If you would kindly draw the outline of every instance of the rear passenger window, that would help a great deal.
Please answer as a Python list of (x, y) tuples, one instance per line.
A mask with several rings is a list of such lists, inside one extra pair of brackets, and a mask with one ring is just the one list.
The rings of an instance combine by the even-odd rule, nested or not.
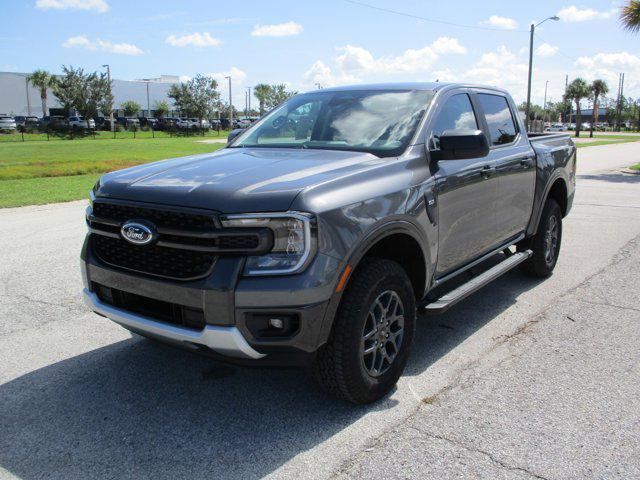
[(501, 145), (510, 143), (514, 141), (517, 133), (517, 131), (509, 105), (505, 97), (497, 95), (485, 94), (479, 94), (478, 97), (484, 111), (488, 127), (492, 145)]
[(432, 132), (430, 149), (439, 149), (439, 139), (443, 131), (448, 130), (477, 130), (478, 126), (475, 114), (470, 100), (468, 94), (456, 94), (449, 98), (446, 102), (436, 118)]

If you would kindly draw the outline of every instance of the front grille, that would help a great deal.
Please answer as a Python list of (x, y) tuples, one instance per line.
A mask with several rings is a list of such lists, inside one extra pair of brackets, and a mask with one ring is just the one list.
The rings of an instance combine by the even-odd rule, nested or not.
[(115, 238), (93, 234), (91, 240), (94, 253), (101, 261), (110, 265), (147, 274), (184, 280), (199, 278), (204, 276), (211, 270), (216, 257), (211, 253), (164, 247), (155, 245), (151, 246), (139, 246), (130, 244), (119, 238)]
[(135, 219), (145, 219), (150, 221), (160, 228), (167, 228), (179, 230), (210, 230), (216, 227), (214, 215), (210, 215), (170, 210), (162, 210), (154, 208), (103, 202), (104, 201), (96, 201), (93, 206), (93, 212), (96, 217), (122, 222), (123, 221)]
[(93, 282), (92, 289), (103, 302), (128, 311), (149, 317), (162, 322), (198, 330), (204, 329), (206, 323), (203, 310), (172, 303), (162, 301), (112, 288)]

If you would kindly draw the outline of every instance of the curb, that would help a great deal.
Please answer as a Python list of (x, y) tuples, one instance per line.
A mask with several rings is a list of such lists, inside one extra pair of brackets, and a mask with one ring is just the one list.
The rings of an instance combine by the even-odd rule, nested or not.
[(628, 168), (624, 168), (620, 170), (622, 173), (636, 175), (640, 175), (640, 170), (635, 170)]

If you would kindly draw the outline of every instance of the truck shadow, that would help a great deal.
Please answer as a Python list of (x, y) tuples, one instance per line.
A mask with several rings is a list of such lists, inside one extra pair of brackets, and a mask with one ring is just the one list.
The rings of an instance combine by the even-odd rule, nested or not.
[[(397, 400), (386, 399), (372, 406), (356, 407), (329, 397), (319, 390), (306, 372), (293, 370), (268, 371), (227, 366), (136, 337), (94, 350), (34, 371), (0, 386), (0, 467), (23, 479), (48, 478), (80, 479), (93, 478), (259, 478), (270, 473), (289, 460), (337, 434), (368, 413), (392, 408)], [(406, 375), (417, 375), (513, 304), (520, 293), (533, 287), (536, 283), (513, 271), (442, 316), (422, 318), (418, 324), (416, 342)]]

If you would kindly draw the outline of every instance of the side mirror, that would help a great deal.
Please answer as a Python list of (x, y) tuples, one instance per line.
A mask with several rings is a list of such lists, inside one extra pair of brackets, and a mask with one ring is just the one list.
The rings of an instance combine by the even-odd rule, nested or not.
[(440, 150), (431, 152), (432, 156), (437, 160), (451, 160), (462, 159), (479, 158), (487, 156), (489, 152), (489, 146), (487, 138), (483, 131), (479, 130), (445, 130), (441, 135), (439, 139)]
[(235, 129), (230, 131), (228, 135), (227, 144), (229, 144), (237, 137), (242, 133), (243, 133), (245, 129), (241, 128), (237, 129)]

